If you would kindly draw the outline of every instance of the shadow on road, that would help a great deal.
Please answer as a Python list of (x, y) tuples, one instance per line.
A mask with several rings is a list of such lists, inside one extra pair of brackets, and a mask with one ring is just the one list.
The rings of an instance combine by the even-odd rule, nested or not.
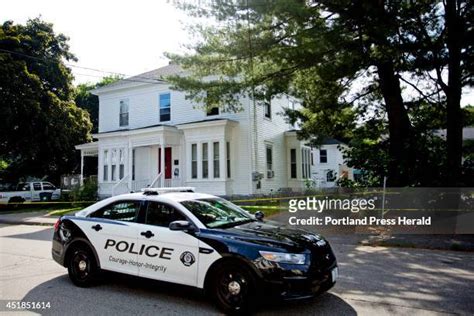
[(34, 232), (30, 233), (17, 234), (5, 236), (2, 236), (2, 238), (13, 238), (26, 239), (44, 241), (50, 241), (52, 240), (53, 232), (53, 228), (48, 227), (39, 231)]
[[(35, 301), (50, 302), (51, 309), (41, 311), (41, 314), (84, 314), (88, 313), (104, 315), (142, 314), (185, 315), (220, 314), (218, 310), (203, 292), (194, 288), (113, 273), (104, 273), (96, 286), (89, 288), (78, 288), (71, 283), (66, 275), (55, 278), (41, 284), (30, 290), (22, 300), (27, 301)], [(349, 315), (356, 315), (355, 310), (335, 294), (327, 293), (315, 299), (292, 302), (266, 302), (259, 309), (258, 314), (272, 315), (270, 314), (285, 315), (296, 313), (301, 313), (331, 315), (336, 311), (340, 314)]]
[(334, 289), (334, 292), (343, 294), (344, 298), (359, 301), (370, 301), (384, 307), (386, 311), (397, 312), (396, 306), (439, 312), (471, 315), (474, 310), (472, 279), (474, 281), (474, 263), (472, 253), (462, 253), (450, 251), (435, 251), (415, 249), (400, 249), (377, 247), (357, 247), (335, 244), (334, 248), (339, 264), (340, 278)]

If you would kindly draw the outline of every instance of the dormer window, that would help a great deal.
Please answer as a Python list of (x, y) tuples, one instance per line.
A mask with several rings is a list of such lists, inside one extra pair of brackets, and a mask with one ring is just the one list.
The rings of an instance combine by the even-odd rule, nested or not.
[(126, 100), (120, 100), (120, 107), (119, 122), (119, 126), (121, 127), (125, 127), (129, 125), (129, 101), (125, 99)]

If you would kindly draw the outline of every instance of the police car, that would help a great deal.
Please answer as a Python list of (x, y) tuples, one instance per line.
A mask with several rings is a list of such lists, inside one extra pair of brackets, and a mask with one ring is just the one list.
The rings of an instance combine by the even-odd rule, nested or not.
[(92, 285), (99, 270), (113, 271), (146, 278), (192, 286), (206, 290), (226, 313), (244, 311), (253, 306), (261, 295), (291, 299), (311, 297), (326, 291), (334, 285), (338, 274), (337, 262), (328, 242), (320, 236), (300, 230), (287, 228), (281, 224), (263, 220), (263, 214), (252, 215), (227, 200), (208, 194), (194, 193), (191, 188), (149, 190), (112, 197), (88, 207), (72, 216), (63, 216), (55, 223), (52, 250), (52, 255), (55, 261), (67, 268), (71, 280), (76, 286), (85, 287)]

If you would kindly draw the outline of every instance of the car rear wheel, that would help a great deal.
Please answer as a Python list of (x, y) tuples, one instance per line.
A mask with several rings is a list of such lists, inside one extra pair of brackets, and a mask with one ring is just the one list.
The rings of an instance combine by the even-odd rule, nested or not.
[(68, 266), (68, 273), (71, 280), (76, 286), (83, 287), (88, 287), (92, 285), (95, 279), (97, 272), (97, 264), (94, 256), (91, 250), (86, 247), (80, 247), (78, 248), (72, 249), (72, 253), (69, 257)]
[(251, 272), (240, 265), (233, 263), (225, 263), (216, 269), (212, 285), (212, 293), (219, 306), (225, 313), (234, 314), (239, 314), (251, 312), (254, 307), (256, 291), (255, 286), (255, 281)]

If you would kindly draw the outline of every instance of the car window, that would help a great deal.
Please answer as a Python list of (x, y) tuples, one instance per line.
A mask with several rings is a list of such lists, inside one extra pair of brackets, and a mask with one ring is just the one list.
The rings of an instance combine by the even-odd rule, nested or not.
[(156, 202), (149, 202), (148, 204), (145, 223), (151, 225), (166, 227), (168, 227), (171, 222), (178, 220), (186, 220), (186, 218), (177, 210), (171, 206), (164, 204)]
[(41, 185), (41, 183), (34, 183), (33, 185), (33, 189), (36, 191), (40, 191), (42, 190)]
[(19, 183), (17, 187), (17, 191), (29, 191), (30, 189), (30, 184), (28, 183)]
[(43, 183), (43, 190), (54, 190), (56, 189), (52, 184), (48, 183)]
[(252, 217), (243, 210), (234, 204), (221, 198), (214, 198), (210, 199), (201, 199), (184, 201), (180, 203), (189, 210), (208, 228), (222, 228), (231, 227), (248, 222), (255, 221)]
[(116, 202), (105, 207), (91, 214), (90, 217), (97, 218), (102, 218), (120, 221), (133, 222), (136, 220), (137, 215), (140, 208), (140, 201), (119, 201), (121, 202)]

